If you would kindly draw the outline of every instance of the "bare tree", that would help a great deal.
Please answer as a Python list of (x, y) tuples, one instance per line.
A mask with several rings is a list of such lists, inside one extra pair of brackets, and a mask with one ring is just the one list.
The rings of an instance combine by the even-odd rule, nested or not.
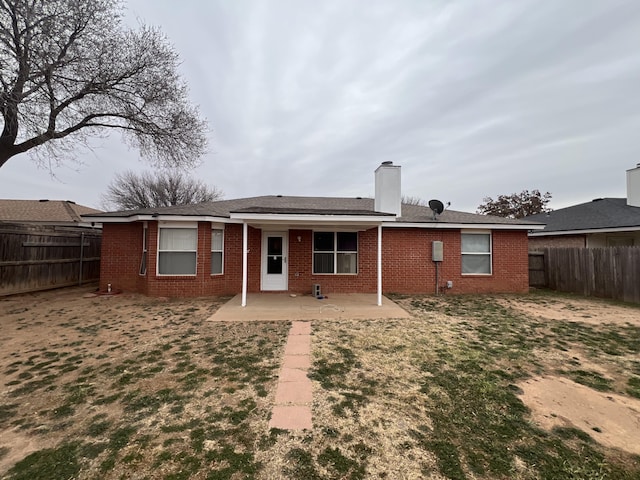
[(142, 26), (136, 31), (122, 26), (122, 8), (119, 0), (0, 0), (0, 112), (3, 123), (0, 135), (0, 168), (12, 157), (28, 151), (38, 159), (58, 164), (71, 155), (78, 144), (85, 145), (88, 138), (115, 129), (124, 133), (126, 140), (153, 164), (173, 167), (194, 165), (206, 150), (206, 124), (200, 117), (197, 109), (188, 102), (186, 86), (177, 73), (178, 56), (166, 38), (158, 29)]
[(478, 206), (477, 213), (497, 216), (509, 218), (520, 218), (539, 213), (552, 211), (547, 206), (551, 199), (552, 195), (548, 192), (542, 194), (538, 189), (530, 191), (524, 190), (520, 193), (514, 193), (510, 195), (499, 195), (495, 200), (490, 197), (483, 198), (484, 203)]
[(222, 199), (223, 192), (214, 186), (207, 186), (204, 182), (185, 176), (182, 172), (175, 170), (166, 171), (148, 172), (137, 174), (131, 171), (126, 171), (121, 174), (117, 174), (108, 187), (106, 192), (102, 197), (103, 206), (107, 209), (113, 209), (124, 210), (193, 204)]
[(401, 203), (405, 205), (407, 205), (428, 206), (428, 201), (416, 196), (410, 196), (402, 195), (401, 199)]

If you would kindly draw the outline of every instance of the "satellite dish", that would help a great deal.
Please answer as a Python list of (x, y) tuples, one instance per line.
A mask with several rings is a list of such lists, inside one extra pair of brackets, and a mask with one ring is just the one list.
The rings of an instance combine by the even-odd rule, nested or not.
[(441, 214), (444, 210), (444, 205), (441, 201), (434, 199), (433, 199), (428, 202), (428, 204), (430, 208), (434, 213), (435, 214)]

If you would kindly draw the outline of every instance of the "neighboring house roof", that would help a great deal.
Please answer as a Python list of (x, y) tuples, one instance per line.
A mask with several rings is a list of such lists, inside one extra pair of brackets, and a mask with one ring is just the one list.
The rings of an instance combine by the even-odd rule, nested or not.
[(71, 201), (45, 200), (22, 200), (0, 199), (0, 221), (11, 222), (65, 225), (77, 225), (85, 222), (80, 215), (100, 213), (102, 211), (77, 204)]
[(592, 201), (553, 211), (547, 214), (544, 213), (528, 216), (527, 219), (547, 224), (543, 230), (532, 233), (531, 236), (536, 236), (585, 233), (612, 230), (620, 231), (627, 230), (640, 230), (640, 207), (628, 206), (626, 198), (600, 198)]
[(519, 220), (447, 210), (435, 217), (431, 209), (426, 206), (402, 204), (402, 216), (395, 219), (393, 214), (374, 211), (374, 199), (369, 198), (309, 197), (272, 195), (208, 202), (192, 205), (152, 208), (84, 215), (85, 219), (98, 218), (103, 221), (122, 219), (139, 219), (150, 216), (175, 217), (195, 217), (199, 216), (227, 218), (237, 218), (245, 214), (272, 215), (296, 215), (368, 217), (378, 217), (387, 218), (397, 224), (459, 224), (519, 226), (527, 225), (533, 228), (540, 227), (538, 223), (528, 220)]

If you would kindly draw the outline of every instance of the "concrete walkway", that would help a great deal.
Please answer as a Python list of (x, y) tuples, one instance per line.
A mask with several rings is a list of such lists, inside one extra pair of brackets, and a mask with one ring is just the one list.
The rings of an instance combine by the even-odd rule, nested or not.
[(312, 396), (312, 381), (306, 376), (310, 366), (311, 322), (295, 321), (292, 325), (285, 348), (283, 364), (281, 369), (277, 386), (275, 402), (270, 422), (268, 427), (289, 430), (311, 430), (313, 426), (311, 410)]

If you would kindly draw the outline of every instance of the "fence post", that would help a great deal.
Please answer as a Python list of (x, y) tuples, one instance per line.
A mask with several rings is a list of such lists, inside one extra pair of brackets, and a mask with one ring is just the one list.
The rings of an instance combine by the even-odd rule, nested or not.
[(84, 232), (81, 233), (80, 242), (80, 249), (79, 270), (79, 286), (83, 285), (82, 284), (83, 270), (83, 263), (84, 241)]

